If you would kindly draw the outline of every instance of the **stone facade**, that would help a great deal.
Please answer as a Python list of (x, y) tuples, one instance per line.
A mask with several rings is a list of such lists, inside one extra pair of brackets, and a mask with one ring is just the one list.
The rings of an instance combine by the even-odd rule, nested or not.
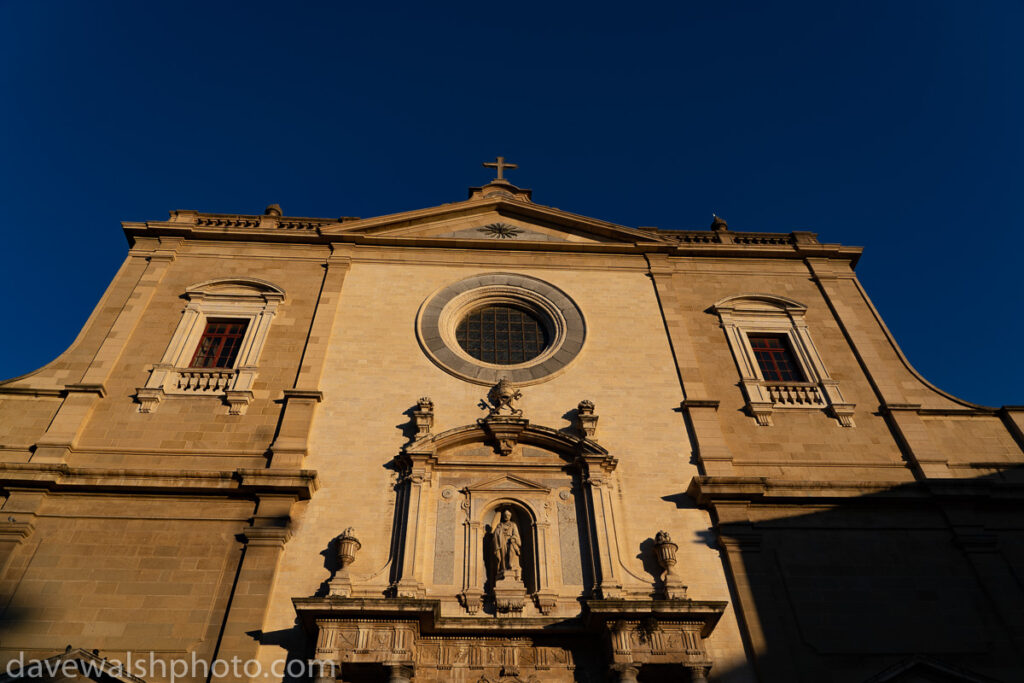
[[(778, 681), (1017, 680), (1022, 673), (1024, 408), (973, 406), (930, 385), (910, 367), (853, 274), (860, 249), (819, 242), (815, 234), (734, 232), (719, 218), (707, 232), (631, 229), (535, 204), (529, 192), (497, 179), (462, 202), (371, 219), (291, 218), (272, 205), (263, 216), (173, 211), (168, 221), (123, 224), (132, 247), (124, 264), (71, 348), (40, 371), (0, 383), (0, 586), (4, 607), (0, 652), (6, 660), (64, 657), (85, 666), (152, 651), (158, 659), (252, 660), (268, 673), (277, 662), (316, 662), (317, 681)], [(539, 358), (508, 367), (477, 361), (460, 349), (456, 329), (466, 312), (492, 303), (516, 305), (541, 320), (547, 345)], [(194, 368), (190, 362), (209, 319), (245, 322), (232, 368)], [(759, 333), (784, 339), (801, 381), (766, 378), (749, 341)], [(279, 673), (241, 676), (253, 680), (310, 679)], [(208, 680), (194, 670), (176, 680)]]

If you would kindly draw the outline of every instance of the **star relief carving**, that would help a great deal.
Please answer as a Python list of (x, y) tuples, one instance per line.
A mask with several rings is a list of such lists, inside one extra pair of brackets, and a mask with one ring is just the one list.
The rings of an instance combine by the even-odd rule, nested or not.
[(514, 239), (524, 231), (512, 225), (498, 222), (486, 225), (478, 229), (478, 231), (496, 239)]

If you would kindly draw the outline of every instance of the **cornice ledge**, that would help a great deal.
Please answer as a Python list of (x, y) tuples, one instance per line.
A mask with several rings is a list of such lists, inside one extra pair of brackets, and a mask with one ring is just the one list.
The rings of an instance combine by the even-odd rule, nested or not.
[(586, 599), (584, 603), (586, 611), (584, 621), (592, 625), (601, 624), (620, 619), (651, 617), (663, 622), (695, 622), (701, 624), (701, 635), (706, 638), (710, 635), (728, 605), (727, 601), (717, 601), (682, 599), (669, 600), (661, 599), (632, 600), (628, 599)]
[(247, 545), (251, 547), (259, 546), (270, 547), (283, 547), (292, 536), (291, 530), (286, 527), (252, 527), (247, 529), (243, 532)]
[(29, 486), (55, 490), (91, 490), (163, 492), (187, 492), (199, 494), (226, 494), (235, 491), (250, 493), (291, 493), (307, 500), (319, 486), (316, 470), (254, 470), (240, 469), (233, 471), (176, 471), (143, 469), (76, 468), (63, 463), (0, 463), (0, 486)]
[(933, 497), (960, 498), (983, 498), (997, 500), (1018, 500), (1024, 498), (1024, 484), (999, 480), (966, 478), (932, 479), (917, 482), (897, 481), (860, 482), (796, 481), (757, 477), (699, 476), (691, 480), (686, 492), (702, 507), (733, 501), (788, 504), (813, 503), (836, 499), (854, 500), (909, 500)]
[(234, 472), (241, 490), (264, 493), (269, 492), (292, 493), (297, 495), (300, 500), (308, 500), (319, 487), (319, 481), (317, 471), (313, 470), (282, 470), (272, 469), (239, 469)]
[(764, 501), (772, 499), (782, 499), (796, 502), (800, 499), (813, 500), (885, 495), (898, 498), (919, 497), (926, 494), (917, 483), (904, 481), (880, 482), (793, 481), (760, 477), (700, 476), (692, 478), (686, 492), (701, 505), (708, 505), (722, 501)]
[(680, 407), (685, 409), (694, 408), (711, 408), (717, 410), (720, 404), (720, 401), (715, 399), (685, 399), (680, 402)]
[(305, 399), (312, 400), (318, 403), (323, 402), (323, 391), (312, 389), (301, 389), (295, 388), (293, 389), (285, 389), (282, 391), (284, 400), (299, 399)]
[(12, 542), (19, 543), (30, 536), (33, 532), (35, 527), (31, 522), (18, 522), (0, 522), (0, 541)]
[(729, 499), (751, 500), (763, 497), (767, 488), (768, 477), (732, 477), (698, 476), (691, 479), (686, 492), (692, 498), (700, 505), (705, 506), (718, 500)]
[[(347, 598), (335, 596), (318, 597), (292, 598), (292, 603), (300, 622), (308, 633), (316, 634), (318, 630), (316, 622), (321, 619), (327, 619), (350, 617), (364, 619), (377, 617), (391, 619), (402, 618), (419, 621), (426, 632), (433, 631), (435, 623), (440, 619), (440, 601), (435, 599), (399, 598)], [(489, 619), (493, 629), (493, 618)]]
[(886, 414), (896, 412), (917, 412), (921, 410), (923, 404), (917, 403), (894, 403), (886, 402), (879, 405), (879, 412)]
[(926, 416), (996, 416), (1000, 414), (1000, 409), (983, 406), (975, 407), (949, 408), (922, 408), (917, 411), (919, 415)]
[(461, 249), (475, 249), (493, 251), (519, 251), (570, 252), (604, 254), (641, 254), (651, 252), (673, 253), (674, 245), (659, 243), (615, 242), (569, 242), (547, 241), (525, 241), (440, 237), (428, 236), (395, 236), (359, 233), (333, 233), (326, 235), (333, 242), (348, 243), (359, 245), (428, 248)]
[(65, 387), (66, 391), (70, 393), (92, 393), (97, 394), (100, 398), (104, 398), (108, 392), (102, 383), (73, 383), (71, 384), (66, 384)]
[(0, 395), (17, 395), (37, 397), (48, 397), (59, 398), (66, 395), (66, 390), (57, 388), (40, 388), (0, 385)]
[(884, 415), (902, 412), (912, 412), (922, 416), (994, 416), (999, 415), (1002, 409), (983, 406), (969, 406), (953, 408), (925, 408), (919, 403), (881, 403), (878, 411)]
[(929, 479), (922, 481), (921, 485), (931, 494), (940, 498), (966, 498), (1019, 501), (1024, 499), (1024, 483), (990, 479), (957, 478), (959, 479)]
[[(675, 255), (781, 259), (804, 259), (808, 257), (820, 257), (838, 260), (846, 260), (851, 262), (851, 267), (856, 265), (863, 251), (861, 247), (846, 247), (841, 245), (771, 244), (685, 243), (673, 245), (671, 253)], [(774, 233), (765, 233), (766, 236), (779, 236)]]

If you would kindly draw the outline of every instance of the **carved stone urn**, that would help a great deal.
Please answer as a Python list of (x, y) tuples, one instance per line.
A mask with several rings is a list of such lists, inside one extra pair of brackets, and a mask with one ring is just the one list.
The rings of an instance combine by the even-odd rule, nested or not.
[(677, 562), (676, 555), (679, 546), (671, 540), (670, 534), (663, 530), (656, 533), (654, 546), (658, 563), (665, 571), (664, 579), (665, 595), (666, 599), (685, 599), (687, 588), (683, 583), (680, 577), (675, 573), (674, 568)]
[(355, 561), (355, 553), (361, 548), (361, 544), (356, 537), (354, 527), (347, 527), (339, 537), (338, 554), (339, 568), (344, 570)]
[(361, 547), (361, 542), (356, 538), (354, 527), (348, 527), (338, 537), (338, 548), (337, 553), (338, 569), (329, 583), (329, 595), (343, 597), (350, 597), (352, 593), (352, 584), (348, 568), (355, 560), (355, 554)]

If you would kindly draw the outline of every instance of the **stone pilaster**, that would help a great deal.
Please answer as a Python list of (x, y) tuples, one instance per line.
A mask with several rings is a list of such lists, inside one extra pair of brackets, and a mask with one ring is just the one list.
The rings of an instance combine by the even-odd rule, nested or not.
[(1004, 423), (1008, 430), (1022, 450), (1024, 452), (1024, 406), (1013, 406), (1009, 405), (1001, 408), (1000, 415)]
[(649, 273), (653, 283), (674, 359), (682, 391), (685, 398), (680, 404), (691, 441), (690, 445), (696, 456), (705, 475), (729, 475), (733, 473), (732, 463), (733, 457), (724, 437), (717, 412), (719, 402), (709, 395), (701, 370), (697, 353), (683, 319), (683, 308), (675, 293), (675, 281), (677, 277), (667, 255), (659, 254), (648, 254)]
[(593, 520), (597, 535), (595, 546), (591, 548), (599, 578), (598, 593), (605, 599), (619, 597), (623, 594), (623, 583), (616, 560), (618, 544), (614, 522), (615, 516), (612, 510), (612, 493), (609, 487), (609, 481), (601, 476), (592, 475), (586, 478), (587, 500), (591, 509), (590, 514)]
[[(946, 457), (931, 437), (916, 411), (922, 406), (909, 402), (901, 386), (901, 378), (908, 370), (902, 367), (903, 359), (894, 347), (887, 331), (857, 280), (847, 261), (837, 264), (827, 259), (807, 258), (806, 263), (874, 390), (894, 436), (906, 456), (922, 478), (943, 478), (951, 476)], [(851, 301), (857, 302), (856, 306), (850, 306)]]
[(150, 253), (134, 255), (130, 258), (147, 260), (148, 264), (79, 382), (65, 385), (67, 394), (46, 432), (37, 442), (31, 458), (31, 462), (63, 462), (74, 447), (96, 404), (106, 393), (105, 384), (124, 351), (131, 337), (174, 258), (180, 238), (162, 239), (159, 248)]
[(297, 376), (293, 388), (285, 390), (280, 425), (277, 436), (271, 447), (271, 468), (291, 468), (300, 467), (307, 453), (309, 433), (317, 405), (323, 398), (320, 388), (320, 383), (328, 346), (335, 321), (342, 288), (352, 259), (347, 255), (335, 251), (327, 260), (325, 266), (326, 270)]
[[(277, 573), (279, 560), (291, 533), (289, 528), (291, 508), (297, 497), (289, 495), (260, 495), (252, 525), (243, 532), (245, 541), (241, 562), (225, 621), (221, 642), (216, 655), (217, 659), (230, 660), (234, 657), (246, 661), (256, 658), (259, 642), (248, 633), (262, 628)], [(213, 677), (211, 681), (227, 681), (230, 679)]]
[(908, 404), (882, 403), (880, 409), (902, 449), (921, 477), (930, 478), (947, 478), (951, 476), (946, 455), (932, 437), (919, 414), (921, 404)]
[(429, 516), (426, 511), (426, 488), (430, 487), (429, 474), (420, 463), (416, 463), (406, 477), (406, 496), (407, 514), (402, 547), (402, 567), (401, 576), (396, 586), (396, 597), (415, 598), (424, 596), (423, 560), (422, 555), (424, 551), (422, 541), (425, 537), (425, 526)]
[(1024, 647), (1024, 628), (1020, 617), (1024, 612), (1024, 593), (1014, 574), (1013, 568), (1000, 551), (997, 533), (978, 526), (954, 526), (953, 530), (956, 542), (972, 566), (979, 580), (980, 585), (1013, 641), (1013, 649), (1019, 653)]
[(783, 632), (779, 614), (789, 607), (775, 605), (766, 598), (774, 594), (772, 561), (762, 549), (762, 535), (748, 520), (748, 502), (725, 503), (720, 501), (713, 507), (719, 522), (719, 542), (734, 583), (737, 616), (745, 626), (745, 635), (759, 675), (763, 680), (793, 681), (800, 680), (787, 653), (770, 649), (766, 633), (769, 629), (775, 634)]
[(103, 385), (70, 384), (65, 387), (66, 395), (64, 400), (43, 436), (36, 443), (30, 461), (40, 463), (63, 462), (74, 447), (81, 432), (98, 401), (105, 397), (106, 391)]

